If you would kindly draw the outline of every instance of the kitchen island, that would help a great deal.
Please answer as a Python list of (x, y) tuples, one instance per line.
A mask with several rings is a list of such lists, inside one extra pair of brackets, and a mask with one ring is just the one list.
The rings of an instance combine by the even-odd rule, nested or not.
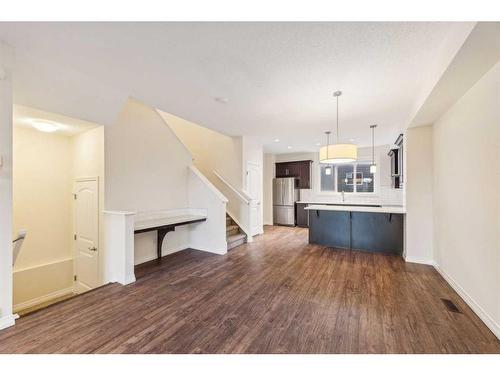
[(403, 206), (358, 206), (310, 205), (306, 209), (309, 216), (309, 243), (332, 247), (373, 252), (396, 254), (402, 255), (404, 246), (404, 220), (405, 210)]

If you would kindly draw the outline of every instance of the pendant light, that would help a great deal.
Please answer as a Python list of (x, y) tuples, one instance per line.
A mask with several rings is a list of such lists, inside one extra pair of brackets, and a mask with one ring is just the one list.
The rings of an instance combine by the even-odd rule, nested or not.
[(329, 140), (329, 136), (332, 132), (326, 132), (327, 136), (327, 145), (320, 148), (319, 159), (320, 163), (328, 164), (345, 163), (356, 161), (357, 157), (357, 146), (353, 144), (339, 142), (339, 124), (338, 120), (339, 116), (338, 106), (339, 96), (343, 94), (341, 91), (337, 91), (333, 94), (337, 100), (337, 142), (334, 144), (330, 144)]
[(375, 163), (374, 154), (374, 132), (377, 125), (375, 124), (376, 125), (371, 125), (370, 127), (372, 130), (372, 163), (370, 166), (370, 172), (371, 174), (375, 174), (377, 170), (377, 167)]

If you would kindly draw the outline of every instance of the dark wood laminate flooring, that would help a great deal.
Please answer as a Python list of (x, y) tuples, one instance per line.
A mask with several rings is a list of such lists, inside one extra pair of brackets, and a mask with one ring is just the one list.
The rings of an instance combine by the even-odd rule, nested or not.
[[(222, 256), (191, 250), (183, 251), (137, 267), (137, 282), (127, 286), (111, 284), (21, 318), (15, 326), (0, 332), (0, 352), (5, 353), (500, 353), (500, 343), (480, 320), (431, 266), (404, 263), (400, 257), (332, 249), (307, 243), (307, 229), (266, 226), (265, 234), (256, 238), (253, 243), (241, 246)], [(440, 298), (451, 299), (463, 313), (448, 312)]]

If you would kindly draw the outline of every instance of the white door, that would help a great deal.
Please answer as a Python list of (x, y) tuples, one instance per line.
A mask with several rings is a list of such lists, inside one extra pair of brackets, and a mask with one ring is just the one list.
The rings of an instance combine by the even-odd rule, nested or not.
[(251, 234), (254, 235), (262, 233), (262, 207), (261, 203), (262, 181), (262, 170), (260, 165), (252, 163), (247, 163), (247, 169), (246, 173), (247, 179), (246, 188), (248, 193), (252, 198), (252, 202), (250, 206), (251, 213), (250, 214), (250, 226)]
[(75, 240), (76, 244), (75, 249), (75, 274), (76, 278), (75, 287), (76, 292), (80, 293), (94, 288), (99, 285), (99, 272), (98, 223), (99, 212), (98, 201), (98, 179), (89, 179), (87, 180), (80, 180), (75, 182)]

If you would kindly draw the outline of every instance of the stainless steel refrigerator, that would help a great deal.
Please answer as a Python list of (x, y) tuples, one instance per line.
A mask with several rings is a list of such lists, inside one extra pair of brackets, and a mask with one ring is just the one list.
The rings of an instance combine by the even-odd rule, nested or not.
[(299, 199), (298, 179), (292, 177), (287, 178), (275, 178), (273, 182), (273, 223), (276, 225), (284, 225), (295, 226), (295, 204)]

